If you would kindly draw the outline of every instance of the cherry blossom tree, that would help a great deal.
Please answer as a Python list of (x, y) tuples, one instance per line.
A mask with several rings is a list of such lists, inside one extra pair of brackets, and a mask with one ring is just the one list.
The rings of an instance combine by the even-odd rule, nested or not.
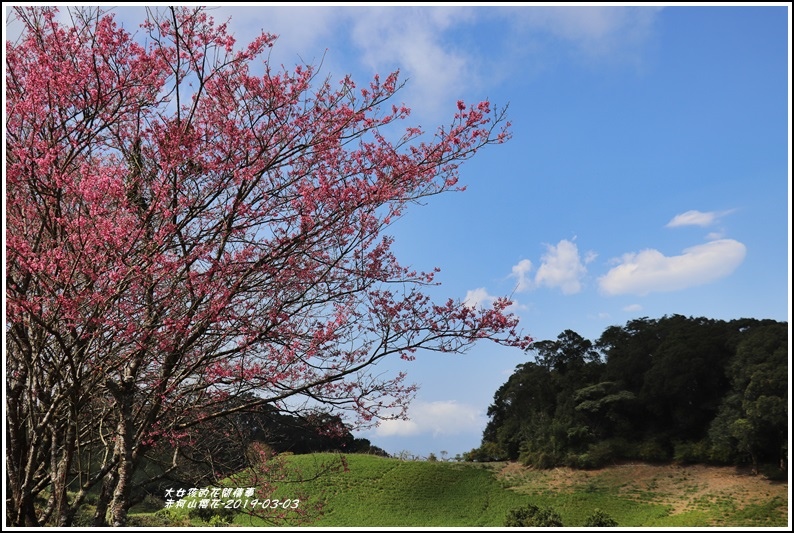
[(436, 304), (426, 293), (437, 271), (419, 272), (401, 266), (390, 250), (389, 226), (416, 200), (458, 189), (458, 166), (484, 146), (509, 139), (504, 111), (458, 102), (451, 123), (433, 133), (397, 125), (409, 116), (408, 108), (390, 103), (400, 86), (396, 72), (359, 88), (351, 79), (319, 79), (313, 66), (274, 69), (266, 56), (276, 37), (264, 33), (243, 47), (200, 7), (151, 10), (137, 35), (131, 35), (100, 9), (79, 8), (60, 13), (53, 7), (16, 8), (13, 15), (25, 28), (18, 41), (6, 43), (6, 255), (7, 449), (8, 523), (14, 525), (71, 525), (88, 492), (101, 486), (95, 525), (125, 525), (135, 473), (148, 450), (164, 439), (176, 446), (208, 420), (266, 403), (287, 410), (328, 409), (355, 425), (371, 424), (392, 413), (402, 416), (414, 390), (402, 374), (386, 376), (371, 371), (378, 361), (393, 357), (412, 359), (417, 351), (461, 352), (480, 338), (523, 348), (531, 341), (521, 334), (504, 298), (488, 309), (472, 309), (456, 299)]

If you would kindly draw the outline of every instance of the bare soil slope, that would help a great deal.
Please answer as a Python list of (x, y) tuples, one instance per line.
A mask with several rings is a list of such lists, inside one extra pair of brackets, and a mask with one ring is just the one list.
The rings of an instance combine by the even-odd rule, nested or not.
[[(762, 475), (753, 475), (748, 468), (695, 465), (655, 465), (640, 463), (627, 463), (588, 471), (565, 468), (557, 468), (549, 470), (535, 470), (516, 463), (509, 463), (501, 469), (499, 476), (506, 484), (522, 492), (549, 491), (567, 493), (589, 488), (616, 487), (621, 497), (633, 500), (671, 506), (673, 516), (691, 511), (724, 507), (736, 511), (755, 505), (763, 505), (775, 500), (781, 503), (777, 508), (788, 520), (789, 486), (786, 481), (771, 481)], [(717, 519), (713, 525), (720, 525)]]

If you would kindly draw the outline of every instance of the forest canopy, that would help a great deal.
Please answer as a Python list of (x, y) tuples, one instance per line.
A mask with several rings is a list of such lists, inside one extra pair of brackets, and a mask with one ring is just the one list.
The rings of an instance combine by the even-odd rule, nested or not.
[(657, 319), (641, 318), (607, 328), (595, 343), (568, 329), (554, 340), (535, 341), (528, 351), (535, 359), (520, 365), (494, 395), (481, 445), (465, 455), (473, 461), (516, 460), (542, 469), (561, 465), (590, 468), (625, 459), (733, 464), (749, 463), (757, 473), (760, 463), (774, 463), (785, 469), (788, 450), (788, 323), (770, 320), (742, 319), (726, 321), (672, 315)]

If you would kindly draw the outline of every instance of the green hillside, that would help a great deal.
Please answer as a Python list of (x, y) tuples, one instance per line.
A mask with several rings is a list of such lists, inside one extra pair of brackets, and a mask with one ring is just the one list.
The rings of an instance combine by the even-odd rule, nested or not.
[[(273, 497), (282, 502), (300, 497), (301, 508), (308, 508), (318, 501), (323, 503), (323, 514), (303, 526), (365, 527), (428, 527), (503, 526), (508, 511), (529, 504), (556, 510), (565, 526), (579, 527), (599, 508), (624, 527), (781, 526), (786, 526), (787, 484), (769, 482), (762, 476), (743, 475), (728, 467), (716, 467), (636, 464), (587, 471), (564, 468), (542, 471), (505, 463), (486, 464), (418, 461), (407, 461), (353, 453), (344, 457), (348, 468), (315, 476), (329, 464), (340, 464), (340, 456), (332, 454), (306, 454), (286, 457), (287, 464), (310, 481), (281, 481)], [(237, 526), (275, 525), (238, 513), (233, 519)], [(173, 521), (187, 520), (187, 509), (166, 512)], [(201, 525), (193, 511), (191, 524)]]
[[(507, 510), (527, 502), (527, 497), (501, 487), (491, 469), (471, 464), (441, 463), (399, 460), (367, 455), (352, 454), (346, 456), (347, 471), (326, 473), (313, 480), (293, 485), (283, 482), (274, 497), (284, 499), (295, 498), (296, 491), (319, 496), (324, 502), (324, 511), (321, 518), (307, 525), (318, 526), (488, 526), (502, 525)], [(324, 463), (339, 463), (339, 458), (331, 453), (289, 456), (290, 465), (309, 477)], [(238, 516), (236, 522), (240, 524), (258, 524), (249, 517)]]

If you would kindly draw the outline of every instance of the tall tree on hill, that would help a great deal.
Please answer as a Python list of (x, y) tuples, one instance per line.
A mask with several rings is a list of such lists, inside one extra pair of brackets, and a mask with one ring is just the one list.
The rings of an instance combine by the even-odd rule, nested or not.
[[(24, 30), (18, 42), (7, 43), (6, 196), (7, 222), (7, 450), (8, 522), (13, 525), (70, 525), (89, 490), (101, 484), (96, 523), (125, 525), (133, 478), (145, 451), (164, 438), (178, 444), (191, 428), (209, 419), (264, 404), (300, 410), (322, 405), (350, 413), (358, 423), (372, 423), (388, 408), (404, 408), (413, 391), (401, 375), (384, 377), (369, 370), (385, 357), (413, 358), (417, 349), (458, 352), (482, 337), (524, 348), (530, 340), (516, 333), (517, 320), (505, 312), (509, 302), (500, 298), (491, 309), (474, 310), (453, 299), (437, 305), (422, 291), (435, 277), (400, 266), (384, 232), (412, 201), (457, 189), (458, 166), (484, 146), (508, 139), (503, 111), (493, 112), (488, 102), (468, 106), (459, 101), (452, 122), (429, 137), (413, 126), (392, 142), (384, 135), (410, 112), (403, 106), (386, 105), (400, 87), (395, 73), (359, 88), (347, 77), (335, 88), (329, 80), (317, 81), (314, 67), (274, 70), (265, 58), (276, 37), (265, 33), (243, 47), (201, 8), (183, 7), (148, 12), (142, 45), (99, 9), (70, 9), (64, 19), (51, 7), (27, 7), (13, 11)], [(229, 400), (248, 393), (255, 399), (243, 405)], [(49, 503), (39, 507), (34, 501), (45, 494)]]
[(761, 460), (780, 462), (781, 469), (786, 467), (789, 431), (788, 422), (788, 380), (789, 376), (788, 341), (788, 328), (786, 323), (758, 324), (745, 332), (727, 368), (732, 387), (728, 395), (724, 398), (718, 415), (710, 426), (710, 435), (718, 450), (722, 449), (722, 456), (736, 454), (749, 456), (755, 473)]
[(699, 440), (706, 436), (708, 425), (716, 414), (721, 399), (730, 387), (725, 374), (725, 368), (732, 353), (728, 345), (730, 329), (727, 323), (703, 318), (688, 318), (681, 315), (665, 316), (654, 324), (660, 342), (652, 350), (651, 366), (644, 375), (643, 385), (639, 392), (639, 398), (654, 426), (653, 432), (668, 441), (683, 440)]
[(508, 380), (494, 393), (494, 400), (487, 412), (489, 419), (483, 434), (483, 442), (480, 451), (487, 452), (478, 456), (480, 460), (491, 460), (518, 459), (522, 443), (532, 435), (536, 435), (539, 429), (546, 426), (553, 418), (556, 407), (557, 394), (551, 379), (550, 371), (545, 367), (533, 362), (529, 362), (518, 366)]
[(610, 326), (604, 331), (596, 342), (596, 347), (604, 356), (606, 360), (605, 376), (607, 380), (616, 382), (621, 389), (629, 390), (635, 394), (639, 392), (643, 385), (645, 373), (652, 367), (651, 354), (659, 342), (658, 333), (655, 327), (655, 321), (644, 317), (630, 321), (624, 326)]

